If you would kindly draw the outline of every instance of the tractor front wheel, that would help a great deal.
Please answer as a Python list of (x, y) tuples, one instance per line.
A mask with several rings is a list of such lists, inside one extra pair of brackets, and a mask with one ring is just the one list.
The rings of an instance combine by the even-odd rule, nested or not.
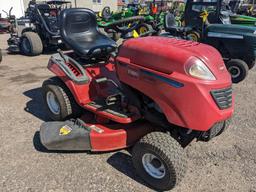
[(167, 134), (160, 132), (152, 132), (141, 139), (134, 147), (132, 151), (132, 156), (133, 164), (139, 176), (150, 186), (158, 191), (162, 191), (169, 190), (173, 188), (181, 181), (185, 174), (187, 161), (183, 149), (177, 141), (173, 138)]
[(233, 59), (229, 60), (226, 64), (226, 66), (231, 75), (232, 79), (233, 84), (234, 83), (238, 83), (242, 81), (247, 77), (249, 69), (248, 65), (242, 60), (238, 59)]
[(187, 36), (187, 40), (196, 41), (194, 42), (199, 42), (200, 40), (200, 34), (199, 33), (195, 31), (192, 31), (188, 33)]

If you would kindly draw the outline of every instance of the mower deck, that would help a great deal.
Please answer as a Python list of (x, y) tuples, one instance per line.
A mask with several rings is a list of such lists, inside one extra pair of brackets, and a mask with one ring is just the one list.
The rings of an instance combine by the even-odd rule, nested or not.
[(93, 151), (97, 152), (110, 151), (127, 148), (132, 145), (142, 137), (148, 133), (154, 130), (153, 126), (148, 123), (144, 121), (140, 121), (135, 123), (130, 124), (126, 124), (112, 123), (105, 124), (101, 122), (96, 122), (93, 114), (88, 113), (81, 117), (79, 121), (52, 122), (44, 123), (41, 127), (41, 142), (50, 150), (63, 151), (67, 150), (78, 151)]

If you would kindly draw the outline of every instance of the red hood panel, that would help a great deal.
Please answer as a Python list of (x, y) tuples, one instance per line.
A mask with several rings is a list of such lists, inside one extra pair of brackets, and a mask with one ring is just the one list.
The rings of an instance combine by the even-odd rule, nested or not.
[(174, 72), (185, 74), (184, 66), (187, 60), (192, 56), (196, 57), (202, 60), (208, 67), (213, 73), (218, 80), (230, 79), (230, 75), (226, 69), (222, 58), (219, 52), (214, 48), (208, 45), (196, 42), (178, 39), (174, 38), (158, 37), (145, 37), (143, 38), (131, 39), (124, 42), (125, 43), (121, 46), (117, 60), (129, 59), (130, 63), (138, 65), (167, 74)]

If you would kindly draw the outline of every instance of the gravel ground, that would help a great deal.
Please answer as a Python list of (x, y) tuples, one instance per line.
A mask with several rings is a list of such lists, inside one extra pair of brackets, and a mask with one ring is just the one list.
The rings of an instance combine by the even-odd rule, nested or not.
[[(39, 152), (38, 147), (38, 132), (40, 124), (48, 119), (42, 101), (40, 88), (43, 81), (52, 75), (46, 68), (47, 62), (50, 55), (42, 55), (34, 58), (17, 55), (7, 55), (5, 51), (3, 61), (0, 65), (0, 137), (0, 191), (48, 191), (52, 192), (73, 191), (124, 191), (151, 191), (134, 172), (129, 154), (125, 150), (112, 153), (96, 154), (77, 153), (67, 154)], [(256, 102), (254, 98), (256, 94), (256, 70), (252, 70), (246, 80), (238, 85), (233, 86), (236, 99), (235, 114), (230, 129), (220, 136), (207, 143), (194, 142), (186, 149), (189, 159), (188, 171), (182, 183), (173, 190), (177, 192), (202, 191), (230, 191), (249, 192), (256, 191), (256, 121), (255, 117), (256, 111)], [(0, 35), (0, 47), (5, 50), (7, 35)]]

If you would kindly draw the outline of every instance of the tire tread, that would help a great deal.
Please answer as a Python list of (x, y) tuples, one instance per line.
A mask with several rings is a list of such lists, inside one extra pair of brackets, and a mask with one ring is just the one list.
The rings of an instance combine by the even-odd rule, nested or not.
[[(133, 152), (134, 155), (136, 155), (136, 151), (140, 150), (141, 147), (148, 147), (150, 148), (162, 157), (166, 157), (162, 160), (170, 167), (172, 167), (171, 178), (176, 178), (172, 180), (171, 180), (165, 190), (168, 190), (172, 188), (176, 185), (180, 183), (184, 176), (186, 172), (187, 166), (187, 160), (184, 153), (183, 149), (177, 141), (166, 133), (158, 132), (151, 132), (153, 133), (148, 134), (141, 139), (134, 147)], [(133, 162), (135, 166), (135, 169), (138, 170), (138, 167), (136, 166), (137, 162)]]
[(48, 89), (48, 88), (54, 91), (55, 92), (59, 92), (63, 99), (63, 100), (60, 104), (63, 109), (64, 107), (64, 111), (65, 112), (61, 113), (60, 117), (56, 118), (57, 117), (50, 117), (54, 120), (65, 120), (71, 117), (77, 117), (79, 116), (81, 112), (81, 108), (76, 102), (71, 92), (70, 91), (62, 81), (57, 77), (53, 77), (43, 82), (42, 88), (43, 88), (44, 99), (46, 100), (45, 96)]

